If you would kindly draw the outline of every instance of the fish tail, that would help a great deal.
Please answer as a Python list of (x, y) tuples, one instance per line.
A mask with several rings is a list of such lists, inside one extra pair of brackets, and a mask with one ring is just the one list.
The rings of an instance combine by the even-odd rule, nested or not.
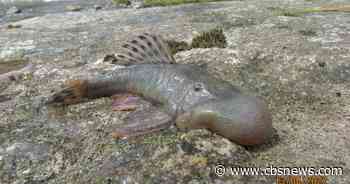
[(152, 34), (148, 33), (144, 33), (139, 35), (128, 41), (122, 44), (122, 51), (120, 54), (116, 54), (117, 63), (130, 64), (149, 64), (153, 63), (154, 64), (163, 63), (170, 64), (175, 63), (175, 61), (166, 42), (162, 39), (160, 35)]
[(60, 91), (54, 94), (48, 99), (47, 104), (55, 104), (57, 103), (69, 105), (70, 104), (75, 104), (80, 103), (86, 96), (87, 98), (88, 90), (88, 81), (86, 80), (81, 80), (77, 79), (79, 80), (67, 80), (64, 88)]
[(47, 104), (63, 104), (67, 105), (80, 103), (90, 99), (94, 99), (102, 97), (109, 97), (117, 93), (123, 92), (127, 92), (126, 81), (121, 79), (116, 78), (112, 80), (104, 78), (103, 76), (97, 76), (90, 80), (84, 79), (67, 80), (62, 90), (54, 94), (48, 99)]

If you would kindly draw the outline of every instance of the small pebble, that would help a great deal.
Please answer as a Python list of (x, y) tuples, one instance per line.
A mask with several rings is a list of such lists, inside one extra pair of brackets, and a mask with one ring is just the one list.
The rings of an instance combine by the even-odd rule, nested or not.
[(180, 143), (179, 147), (184, 153), (189, 154), (193, 154), (199, 152), (199, 150), (193, 146), (193, 145), (186, 141), (185, 141), (181, 143)]
[(94, 5), (94, 9), (97, 10), (99, 10), (103, 8), (99, 5)]
[(341, 93), (340, 92), (336, 92), (336, 96), (339, 97), (341, 97)]
[(318, 63), (319, 67), (323, 67), (322, 68), (326, 66), (326, 63), (325, 62), (322, 62)]

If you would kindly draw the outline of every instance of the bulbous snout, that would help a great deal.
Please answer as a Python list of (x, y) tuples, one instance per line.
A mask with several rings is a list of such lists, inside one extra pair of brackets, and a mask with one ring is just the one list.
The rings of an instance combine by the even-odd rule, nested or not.
[(255, 97), (241, 97), (233, 100), (232, 105), (234, 106), (230, 115), (224, 115), (228, 118), (223, 118), (222, 121), (223, 124), (229, 123), (232, 127), (231, 132), (223, 130), (224, 134), (231, 135), (231, 138), (240, 144), (245, 145), (256, 145), (261, 144), (265, 142), (272, 137), (273, 132), (272, 121), (272, 117), (270, 112), (266, 103), (259, 99)]
[(266, 103), (256, 97), (248, 96), (236, 96), (235, 98), (229, 99), (218, 100), (206, 103), (198, 106), (191, 111), (180, 116), (179, 117), (176, 122), (178, 127), (183, 128), (206, 128), (241, 145), (255, 145), (264, 143), (273, 135), (272, 118)]

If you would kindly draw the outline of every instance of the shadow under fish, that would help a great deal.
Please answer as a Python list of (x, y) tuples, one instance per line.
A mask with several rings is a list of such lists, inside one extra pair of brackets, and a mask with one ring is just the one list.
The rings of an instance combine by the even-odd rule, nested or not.
[[(264, 143), (272, 137), (273, 131), (271, 115), (266, 104), (260, 98), (244, 94), (238, 89), (226, 81), (216, 78), (208, 72), (206, 66), (201, 66), (189, 64), (176, 64), (166, 44), (159, 35), (145, 33), (135, 37), (131, 40), (122, 45), (123, 53), (115, 55), (118, 63), (128, 63), (125, 68), (118, 69), (105, 74), (86, 79), (68, 80), (64, 88), (50, 97), (46, 104), (76, 104), (88, 99), (114, 96), (113, 110), (135, 110), (130, 113), (125, 125), (115, 130), (112, 135), (116, 138), (126, 138), (158, 131), (168, 127), (175, 123), (179, 129), (190, 129), (205, 128), (237, 143), (243, 145), (255, 145)], [(135, 96), (146, 102), (151, 102), (152, 105), (146, 105), (141, 112), (135, 108), (140, 102)]]

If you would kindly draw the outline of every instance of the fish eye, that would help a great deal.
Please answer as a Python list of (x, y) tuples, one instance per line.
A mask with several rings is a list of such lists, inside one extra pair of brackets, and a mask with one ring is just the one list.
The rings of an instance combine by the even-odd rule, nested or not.
[(203, 83), (197, 82), (194, 84), (194, 89), (196, 92), (201, 91), (204, 87)]

